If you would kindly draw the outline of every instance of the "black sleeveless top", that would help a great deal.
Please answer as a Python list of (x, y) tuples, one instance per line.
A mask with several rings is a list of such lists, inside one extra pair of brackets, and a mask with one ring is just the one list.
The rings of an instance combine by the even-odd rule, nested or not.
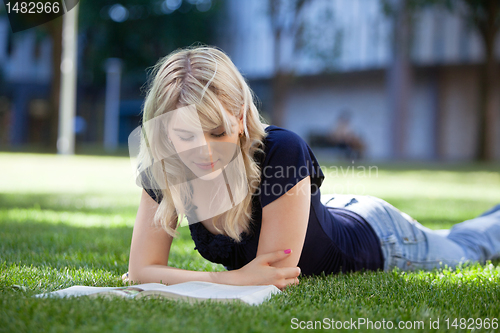
[[(266, 128), (267, 135), (264, 140), (264, 155), (258, 153), (254, 158), (261, 168), (261, 182), (252, 199), (252, 220), (249, 233), (241, 233), (242, 241), (237, 243), (231, 238), (221, 234), (215, 235), (208, 231), (202, 223), (194, 223), (189, 225), (192, 238), (199, 253), (207, 260), (224, 265), (229, 270), (241, 268), (256, 257), (262, 219), (262, 208), (279, 198), (307, 175), (311, 177), (311, 201), (308, 225), (304, 244), (298, 265), (304, 276), (335, 273), (342, 272), (383, 269), (383, 257), (380, 245), (380, 241), (371, 226), (360, 216), (346, 209), (325, 207), (320, 201), (321, 194), (319, 189), (324, 179), (324, 175), (315, 156), (305, 141), (291, 131), (271, 125)], [(155, 201), (161, 202), (161, 195), (157, 197), (155, 191), (144, 189)]]

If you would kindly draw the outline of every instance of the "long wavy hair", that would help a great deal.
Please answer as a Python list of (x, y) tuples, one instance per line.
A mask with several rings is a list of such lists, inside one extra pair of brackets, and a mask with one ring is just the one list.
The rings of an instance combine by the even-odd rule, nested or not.
[[(249, 232), (252, 212), (252, 197), (260, 183), (261, 169), (254, 159), (254, 154), (259, 151), (263, 152), (263, 140), (266, 134), (263, 128), (263, 119), (260, 115), (254, 102), (256, 97), (239, 71), (226, 54), (218, 48), (210, 46), (193, 46), (177, 50), (159, 60), (151, 69), (143, 110), (143, 131), (149, 134), (141, 143), (138, 158), (139, 164), (150, 165), (152, 160), (157, 167), (149, 168), (143, 172), (150, 184), (160, 184), (155, 190), (162, 198), (154, 217), (154, 222), (162, 227), (173, 237), (178, 236), (177, 227), (191, 207), (188, 207), (194, 191), (188, 182), (182, 183), (182, 161), (174, 158), (165, 159), (164, 156), (173, 156), (173, 145), (167, 140), (162, 122), (149, 122), (158, 117), (172, 115), (174, 110), (195, 105), (203, 132), (222, 125), (230, 135), (232, 130), (230, 120), (227, 115), (226, 110), (237, 118), (243, 117), (244, 133), (239, 140), (239, 146), (243, 160), (246, 178), (246, 182), (235, 181), (249, 187), (242, 193), (247, 193), (243, 200), (228, 210), (212, 218), (213, 225), (218, 232), (226, 234), (237, 242), (241, 241), (241, 232)], [(181, 186), (174, 188), (165, 185), (169, 179), (177, 179)], [(184, 211), (178, 212), (175, 207), (184, 207)], [(144, 124), (151, 124), (148, 129), (144, 130)]]

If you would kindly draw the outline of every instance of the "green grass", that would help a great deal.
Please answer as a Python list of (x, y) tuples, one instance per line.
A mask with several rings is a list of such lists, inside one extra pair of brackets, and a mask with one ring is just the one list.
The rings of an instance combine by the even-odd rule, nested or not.
[[(406, 321), (424, 321), (424, 328), (415, 331), (430, 331), (429, 319), (440, 319), (440, 330), (446, 330), (445, 318), (500, 318), (500, 267), (497, 262), (466, 267), (456, 270), (411, 273), (399, 272), (360, 272), (352, 274), (303, 278), (299, 284), (257, 307), (240, 304), (220, 304), (208, 302), (196, 305), (176, 301), (153, 299), (148, 300), (70, 299), (37, 299), (33, 295), (75, 285), (104, 286), (122, 285), (120, 275), (127, 271), (130, 241), (141, 190), (133, 182), (131, 164), (127, 158), (79, 156), (68, 157), (43, 154), (0, 153), (0, 321), (0, 332), (39, 332), (166, 331), (170, 332), (225, 331), (251, 331), (255, 332), (292, 331), (292, 318), (302, 321), (321, 321), (325, 318), (344, 321), (366, 318), (374, 322), (384, 320), (396, 323)], [(334, 173), (335, 168), (325, 169), (327, 176), (323, 188), (328, 192), (367, 194), (381, 197), (431, 228), (445, 228), (464, 220), (473, 218), (500, 201), (500, 175), (498, 165), (433, 165), (378, 165), (378, 173), (367, 176)], [(206, 261), (195, 251), (188, 229), (184, 227), (172, 247), (170, 265), (183, 269), (219, 271), (224, 267)], [(344, 169), (353, 164), (343, 164)]]

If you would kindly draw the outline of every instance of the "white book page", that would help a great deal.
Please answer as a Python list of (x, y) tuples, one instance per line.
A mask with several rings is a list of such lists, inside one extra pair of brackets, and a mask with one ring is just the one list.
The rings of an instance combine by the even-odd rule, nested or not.
[[(138, 285), (133, 285), (126, 287), (103, 287), (75, 286), (60, 290), (48, 293), (36, 295), (36, 297), (41, 297), (54, 296), (58, 297), (83, 296), (106, 292), (111, 292), (126, 288), (132, 289), (137, 288), (147, 291), (156, 291), (169, 293), (193, 298), (204, 299), (239, 299), (251, 305), (259, 304), (272, 295), (282, 292), (278, 288), (273, 285), (257, 286), (239, 286), (227, 285), (198, 281), (192, 281), (168, 286), (163, 284), (155, 283), (142, 284)], [(121, 295), (127, 297), (126, 293)]]
[(169, 292), (190, 297), (203, 298), (239, 298), (264, 291), (265, 292), (280, 292), (279, 289), (272, 285), (256, 286), (237, 286), (220, 284), (198, 281), (192, 281), (183, 283), (166, 286), (167, 285), (153, 283), (137, 285), (135, 287), (145, 290), (155, 290)]
[(101, 287), (81, 286), (73, 286), (68, 288), (48, 293), (40, 294), (34, 296), (36, 297), (59, 296), (59, 297), (78, 296), (83, 296), (90, 295), (106, 291), (111, 291), (117, 289), (116, 287)]

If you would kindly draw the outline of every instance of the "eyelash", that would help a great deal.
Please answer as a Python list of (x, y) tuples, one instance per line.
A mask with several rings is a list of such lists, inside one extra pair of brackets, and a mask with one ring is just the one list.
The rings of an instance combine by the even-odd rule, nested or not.
[(226, 132), (225, 131), (219, 134), (212, 134), (213, 137), (218, 137), (216, 138), (222, 137), (226, 135)]
[[(210, 134), (214, 137), (218, 138), (222, 137), (226, 135), (226, 132), (225, 131), (219, 134)], [(180, 140), (185, 141), (192, 141), (193, 137), (188, 138), (184, 138), (179, 136)]]

